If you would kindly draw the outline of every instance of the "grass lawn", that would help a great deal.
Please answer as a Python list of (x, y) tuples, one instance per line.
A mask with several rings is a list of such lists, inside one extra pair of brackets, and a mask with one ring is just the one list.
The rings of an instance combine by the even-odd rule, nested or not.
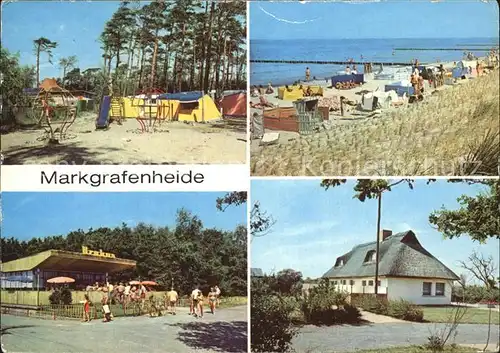
[[(448, 322), (452, 311), (453, 307), (422, 307), (424, 314), (424, 320), (430, 322)], [(486, 310), (474, 308), (467, 308), (467, 311), (461, 321), (461, 323), (478, 324), (488, 324), (489, 310)], [(499, 315), (498, 311), (491, 311), (491, 323), (495, 325), (500, 325)]]
[[(422, 346), (418, 346), (412, 345), (414, 346), (398, 347), (389, 348), (370, 350), (361, 350), (355, 352), (357, 353), (433, 353), (432, 350), (427, 349)], [(476, 353), (477, 349), (465, 347), (456, 346), (454, 347), (450, 346), (446, 346), (442, 352), (455, 353)]]

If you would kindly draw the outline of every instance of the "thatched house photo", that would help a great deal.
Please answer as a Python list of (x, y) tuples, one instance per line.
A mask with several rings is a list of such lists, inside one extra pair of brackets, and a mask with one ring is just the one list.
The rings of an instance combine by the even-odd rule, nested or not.
[[(451, 303), (451, 291), (454, 281), (461, 279), (456, 274), (424, 248), (417, 238), (416, 234), (411, 230), (393, 234), (391, 230), (383, 230), (379, 237), (379, 284), (378, 292), (390, 300), (396, 300), (403, 299), (419, 305), (447, 305)], [(338, 257), (333, 266), (322, 277), (331, 280), (338, 290), (347, 292), (352, 295), (361, 294), (375, 294), (374, 285), (376, 254), (376, 241), (357, 245), (349, 252)]]

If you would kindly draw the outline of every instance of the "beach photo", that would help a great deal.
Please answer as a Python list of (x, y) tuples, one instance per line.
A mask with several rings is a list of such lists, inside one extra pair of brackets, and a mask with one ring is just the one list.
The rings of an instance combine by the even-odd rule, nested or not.
[(247, 212), (245, 192), (97, 193), (74, 192), (59, 193), (3, 192), (2, 197), (2, 224), (0, 282), (1, 336), (2, 352), (65, 352), (167, 352), (240, 353), (247, 352)]
[(498, 352), (500, 348), (500, 296), (499, 285), (500, 223), (497, 216), (500, 199), (500, 184), (498, 179), (452, 180), (369, 179), (265, 180), (252, 180), (251, 190), (252, 210), (250, 221), (251, 241), (250, 249), (251, 283), (251, 352), (299, 352), (420, 353), (453, 352), (457, 353)]
[(251, 174), (257, 176), (338, 176), (445, 175), (498, 175), (499, 141), (499, 5), (492, 1), (438, 1), (296, 2), (250, 2), (249, 9), (251, 156)]
[(223, 164), (242, 164), (246, 162), (247, 107), (246, 88), (247, 57), (246, 38), (246, 3), (241, 1), (224, 2), (214, 1), (126, 1), (92, 2), (2, 1), (1, 98), (1, 150), (4, 164)]

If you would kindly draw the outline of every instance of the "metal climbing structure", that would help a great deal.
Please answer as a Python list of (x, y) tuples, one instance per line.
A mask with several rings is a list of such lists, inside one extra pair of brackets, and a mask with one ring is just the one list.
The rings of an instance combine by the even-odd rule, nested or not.
[(57, 85), (56, 79), (44, 79), (40, 85), (39, 90), (32, 107), (34, 114), (38, 117), (37, 121), (39, 126), (43, 127), (48, 138), (49, 142), (57, 142), (66, 138), (68, 130), (77, 118), (77, 108), (76, 104), (77, 100), (69, 91)]

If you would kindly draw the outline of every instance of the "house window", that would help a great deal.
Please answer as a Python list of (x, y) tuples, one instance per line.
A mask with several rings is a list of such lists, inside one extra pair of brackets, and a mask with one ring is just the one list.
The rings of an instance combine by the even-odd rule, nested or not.
[(344, 265), (344, 263), (343, 259), (339, 258), (338, 258), (336, 262), (335, 267), (340, 267)]
[(423, 291), (422, 295), (425, 296), (430, 296), (431, 294), (432, 283), (430, 282), (423, 282)]
[(362, 285), (363, 287), (366, 286), (366, 280), (362, 280)]
[(444, 296), (445, 292), (445, 283), (436, 283), (435, 295), (438, 296)]
[(377, 286), (380, 287), (381, 286), (381, 282), (379, 279), (377, 282)]
[(364, 263), (371, 262), (375, 262), (376, 260), (376, 252), (375, 250), (372, 250), (368, 251), (365, 257), (364, 262)]
[(350, 280), (350, 284), (351, 286), (355, 284), (355, 281), (354, 280)]
[(374, 281), (373, 280), (369, 280), (368, 283), (369, 286), (373, 286), (374, 285)]
[(346, 280), (342, 280), (342, 285), (346, 285)]
[(334, 280), (333, 283), (335, 285), (337, 285), (338, 281)]

